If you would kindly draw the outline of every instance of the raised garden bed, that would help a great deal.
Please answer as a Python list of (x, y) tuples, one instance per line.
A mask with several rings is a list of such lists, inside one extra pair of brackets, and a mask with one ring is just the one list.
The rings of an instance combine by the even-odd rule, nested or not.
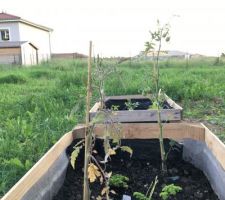
[[(129, 178), (127, 189), (114, 187), (113, 189), (117, 194), (111, 196), (116, 200), (122, 200), (122, 196), (125, 194), (131, 196), (134, 200), (133, 193), (138, 191), (145, 194), (151, 181), (153, 181), (156, 176), (158, 176), (159, 182), (155, 190), (153, 197), (154, 200), (161, 200), (159, 194), (164, 184), (176, 184), (183, 188), (182, 192), (178, 193), (174, 199), (184, 200), (197, 199), (218, 199), (211, 187), (207, 179), (202, 172), (191, 164), (183, 160), (182, 155), (182, 146), (173, 151), (171, 151), (168, 160), (168, 175), (162, 177), (160, 168), (161, 166), (159, 143), (157, 139), (143, 140), (131, 139), (129, 140), (123, 140), (121, 144), (129, 146), (135, 151), (132, 158), (127, 154), (120, 152), (115, 156), (113, 157), (108, 166), (108, 170), (116, 174), (122, 174)], [(82, 151), (81, 156), (77, 163), (75, 171), (71, 166), (68, 167), (64, 183), (58, 194), (52, 200), (82, 200), (83, 171), (82, 170), (84, 162), (84, 155)], [(99, 184), (93, 184), (91, 187), (92, 194), (91, 192), (92, 199), (96, 199), (101, 192), (102, 188)], [(103, 152), (102, 144), (102, 140), (97, 140), (95, 148), (98, 152)], [(169, 141), (166, 139), (165, 144), (167, 151), (169, 148)], [(68, 155), (70, 155), (72, 150), (73, 144), (68, 149)], [(76, 144), (77, 141), (73, 143)]]
[[(178, 141), (182, 141), (182, 151), (175, 151), (170, 156), (169, 169), (169, 175), (167, 178), (159, 177), (160, 183), (158, 187), (164, 182), (167, 183), (169, 177), (174, 177), (179, 176), (179, 184), (183, 187), (183, 191), (177, 195), (177, 199), (218, 199), (216, 195), (222, 200), (225, 200), (225, 160), (224, 156), (225, 152), (225, 145), (212, 133), (202, 124), (169, 123), (164, 125), (164, 130), (165, 138), (171, 138)], [(16, 199), (29, 200), (33, 199), (38, 200), (48, 200), (52, 199), (62, 187), (66, 173), (71, 174), (70, 179), (74, 180), (75, 185), (81, 185), (82, 175), (81, 166), (82, 168), (82, 160), (78, 161), (77, 171), (69, 171), (69, 158), (67, 154), (68, 147), (76, 140), (83, 137), (85, 126), (77, 126), (73, 131), (66, 134), (52, 147), (30, 171), (1, 199), (4, 200), (18, 200)], [(145, 123), (134, 124), (130, 123), (129, 124), (123, 123), (122, 129), (125, 140), (123, 142), (133, 145), (134, 151), (134, 157), (130, 159), (125, 159), (124, 155), (114, 158), (113, 162), (122, 162), (123, 170), (115, 165), (110, 167), (115, 167), (115, 171), (117, 170), (127, 174), (124, 175), (131, 175), (130, 189), (126, 191), (120, 191), (127, 193), (136, 189), (141, 191), (145, 189), (143, 183), (149, 184), (152, 178), (158, 171), (159, 160), (157, 139), (159, 131), (157, 124)], [(71, 191), (64, 195), (64, 199), (81, 199), (81, 196), (76, 197), (76, 195), (81, 194), (79, 188), (74, 188), (67, 191)], [(95, 132), (100, 138), (103, 127), (102, 125), (96, 125)], [(65, 198), (69, 193), (73, 193), (74, 197)], [(205, 174), (209, 181), (207, 181), (200, 170)], [(140, 173), (137, 173), (137, 169), (140, 169)], [(216, 194), (212, 192), (211, 186)], [(124, 170), (125, 169), (130, 169), (130, 171)], [(184, 194), (185, 190), (188, 193)]]
[[(106, 109), (113, 110), (111, 109), (116, 107), (119, 110), (114, 110), (114, 116), (112, 117), (114, 121), (121, 122), (155, 122), (158, 120), (157, 111), (156, 109), (149, 109), (153, 103), (150, 99), (144, 96), (140, 95), (126, 95), (124, 96), (109, 96), (105, 98), (105, 103)], [(182, 111), (183, 109), (167, 96), (166, 95), (166, 99), (163, 103), (161, 111), (161, 120), (165, 122), (173, 122), (180, 121), (182, 118)], [(90, 111), (90, 120), (91, 120), (95, 117), (98, 112), (100, 106), (100, 102), (96, 102)], [(125, 105), (130, 101), (133, 105), (137, 104), (136, 105), (133, 110), (128, 110), (129, 106)]]

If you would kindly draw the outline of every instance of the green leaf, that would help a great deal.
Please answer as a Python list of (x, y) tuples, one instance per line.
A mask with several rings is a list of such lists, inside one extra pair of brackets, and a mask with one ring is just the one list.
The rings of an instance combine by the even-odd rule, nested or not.
[(130, 158), (132, 156), (133, 152), (133, 150), (128, 146), (121, 146), (121, 148), (120, 146), (121, 150), (126, 152), (130, 154)]
[(13, 158), (9, 160), (5, 160), (5, 164), (7, 164), (11, 166), (13, 166), (17, 168), (24, 168), (24, 166), (22, 162), (17, 158)]
[(170, 41), (170, 37), (169, 36), (165, 39), (167, 43), (168, 42)]
[(134, 192), (133, 195), (137, 200), (150, 200), (146, 197), (147, 196), (142, 193), (138, 192)]

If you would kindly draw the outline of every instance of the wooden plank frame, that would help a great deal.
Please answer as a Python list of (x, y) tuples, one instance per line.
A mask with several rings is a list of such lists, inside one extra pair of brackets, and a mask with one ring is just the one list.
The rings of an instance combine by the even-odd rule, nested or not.
[[(22, 198), (31, 187), (38, 182), (38, 181), (48, 170), (51, 166), (59, 157), (65, 150), (73, 141), (75, 139), (84, 137), (85, 129), (85, 125), (78, 125), (71, 131), (65, 134), (31, 169), (17, 182), (1, 200), (21, 200)], [(189, 139), (205, 142), (208, 147), (219, 162), (225, 171), (225, 145), (219, 140), (217, 136), (212, 133), (209, 129), (202, 124), (184, 123), (169, 123), (163, 125), (165, 138), (169, 138), (180, 141), (180, 140)], [(147, 123), (125, 123), (121, 124), (124, 137), (124, 139), (147, 139), (158, 138), (159, 129), (157, 124)], [(98, 137), (101, 137), (101, 132), (103, 128), (103, 125), (97, 124), (95, 130), (95, 132)]]
[[(116, 121), (121, 123), (132, 122), (157, 122), (158, 118), (157, 111), (156, 109), (148, 109), (150, 110), (146, 110), (122, 111), (113, 111), (114, 115), (111, 116), (112, 120), (116, 122)], [(177, 104), (170, 98), (166, 95), (165, 96), (166, 100), (168, 104), (173, 108), (169, 109), (162, 109), (161, 112), (161, 119), (162, 121), (171, 122), (177, 122), (181, 120), (182, 118), (182, 114), (183, 108)], [(148, 98), (142, 95), (125, 95), (123, 96), (109, 96), (105, 98), (105, 101), (112, 100), (136, 99), (148, 99)], [(89, 112), (90, 117), (90, 121), (91, 120), (95, 117), (98, 112), (100, 106), (100, 102), (96, 102)]]

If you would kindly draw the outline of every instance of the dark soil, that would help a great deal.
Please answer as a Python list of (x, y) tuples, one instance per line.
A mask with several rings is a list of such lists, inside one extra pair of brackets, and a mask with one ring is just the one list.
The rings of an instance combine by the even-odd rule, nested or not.
[[(174, 149), (170, 152), (167, 163), (168, 167), (168, 174), (163, 176), (160, 172), (160, 165), (161, 167), (159, 145), (158, 140), (123, 140), (122, 143), (131, 147), (134, 152), (132, 158), (129, 157), (128, 153), (122, 152), (118, 152), (117, 155), (113, 156), (107, 167), (108, 172), (112, 171), (115, 174), (121, 174), (129, 177), (129, 188), (125, 190), (121, 188), (113, 188), (118, 194), (110, 197), (115, 200), (122, 200), (122, 195), (125, 194), (132, 196), (133, 192), (141, 192), (145, 194), (149, 186), (156, 176), (158, 176), (159, 182), (156, 187), (153, 197), (154, 200), (160, 200), (159, 194), (162, 188), (166, 185), (173, 183), (178, 186), (182, 187), (183, 190), (175, 196), (169, 199), (178, 200), (196, 200), (200, 199), (205, 200), (218, 200), (218, 198), (213, 191), (207, 179), (202, 172), (190, 164), (182, 160), (182, 145), (176, 145)], [(81, 152), (76, 164), (76, 169), (74, 170), (69, 166), (64, 184), (57, 195), (54, 200), (82, 200), (83, 166), (83, 152)], [(100, 193), (102, 188), (99, 183), (91, 184), (91, 199), (95, 199)], [(96, 144), (96, 150), (99, 152), (103, 152), (101, 141), (97, 139)], [(164, 140), (167, 151), (169, 147), (169, 140)], [(70, 155), (72, 148), (72, 144), (67, 153)], [(104, 155), (98, 155), (98, 160)]]
[[(125, 103), (129, 101), (127, 99), (123, 99), (121, 100), (107, 100), (105, 103), (106, 109), (111, 109), (113, 105), (114, 106), (118, 106), (118, 110), (128, 110), (128, 109)], [(152, 105), (152, 101), (150, 99), (146, 99), (144, 98), (142, 99), (130, 99), (132, 103), (138, 103), (138, 106), (133, 110), (145, 110), (150, 109), (148, 108)], [(162, 104), (162, 108), (165, 109), (169, 109), (173, 108), (167, 103), (169, 102), (165, 101)]]

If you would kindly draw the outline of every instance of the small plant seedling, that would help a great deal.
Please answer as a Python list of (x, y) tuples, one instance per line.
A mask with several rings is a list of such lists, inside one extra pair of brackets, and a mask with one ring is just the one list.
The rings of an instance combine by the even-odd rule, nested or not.
[(137, 102), (132, 103), (132, 102), (129, 98), (126, 103), (125, 101), (125, 104), (127, 108), (129, 111), (133, 111), (134, 109), (138, 107), (139, 103)]
[(147, 197), (145, 197), (147, 196), (142, 193), (138, 192), (134, 192), (133, 195), (135, 198), (135, 199), (140, 200), (149, 200), (149, 198)]
[(123, 188), (127, 189), (128, 188), (128, 184), (129, 178), (125, 176), (118, 174), (113, 175), (111, 176), (109, 181), (109, 185), (117, 188)]
[(149, 187), (147, 192), (145, 193), (147, 194), (145, 194), (138, 192), (134, 192), (133, 195), (137, 200), (152, 200), (152, 197), (156, 186), (158, 182), (158, 178), (156, 175), (154, 182), (153, 180)]
[(178, 192), (182, 191), (182, 188), (179, 186), (173, 185), (175, 184), (169, 184), (171, 185), (167, 185), (163, 188), (161, 194), (160, 192), (160, 196), (163, 200), (167, 200), (170, 196), (175, 196)]
[(112, 105), (111, 108), (112, 111), (118, 111), (119, 109), (119, 105)]
[(157, 102), (155, 100), (152, 104), (152, 105), (149, 106), (149, 109), (157, 109)]

